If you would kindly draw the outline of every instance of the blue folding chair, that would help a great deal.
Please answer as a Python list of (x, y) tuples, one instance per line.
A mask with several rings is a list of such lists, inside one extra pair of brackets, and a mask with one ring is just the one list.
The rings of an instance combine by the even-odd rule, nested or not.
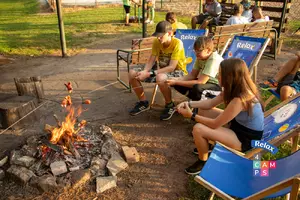
[(256, 200), (264, 198), (272, 198), (285, 195), (285, 194), (290, 193), (290, 200), (297, 200), (298, 198), (300, 179), (300, 150), (291, 155), (282, 159), (276, 160), (276, 169), (269, 169), (269, 176), (265, 177), (255, 176), (253, 168), (253, 161), (238, 155), (228, 149), (224, 146), (218, 143), (214, 148), (209, 158), (201, 172), (195, 178), (196, 181), (222, 198), (228, 200), (235, 200), (231, 196), (248, 200)]
[(196, 60), (196, 56), (194, 52), (194, 43), (198, 36), (206, 36), (208, 32), (207, 30), (203, 29), (194, 30), (192, 29), (177, 29), (176, 32), (175, 37), (179, 39), (183, 42), (185, 53), (186, 58), (188, 59), (189, 58), (193, 60), (187, 64), (186, 68), (189, 73), (192, 71), (194, 64)]
[[(194, 50), (193, 46), (196, 39), (200, 36), (206, 36), (208, 32), (204, 29), (192, 30), (194, 29), (177, 29), (176, 32), (175, 37), (179, 39), (183, 42), (187, 64), (186, 68), (189, 74), (191, 72), (196, 59), (196, 55), (194, 54)], [(152, 107), (154, 103), (158, 87), (157, 83), (154, 88), (150, 105)]]
[[(250, 71), (251, 75), (253, 74), (253, 78), (256, 83), (257, 75), (257, 66), (270, 40), (270, 38), (258, 38), (246, 36), (234, 36), (231, 42), (231, 38), (228, 40), (220, 54), (221, 55), (222, 55), (224, 59), (233, 58), (239, 58), (245, 61)], [(231, 44), (229, 46), (230, 40)]]
[[(252, 177), (252, 171), (248, 172), (252, 166), (249, 159), (263, 150), (259, 148), (252, 149), (244, 154), (220, 144), (218, 144), (214, 147), (213, 151), (200, 174), (195, 180), (213, 192), (225, 199), (233, 199), (227, 194), (240, 198), (244, 198), (254, 194), (272, 185), (296, 175), (300, 173), (300, 163), (298, 147), (298, 143), (300, 128), (300, 94), (299, 94), (281, 103), (265, 113), (264, 126), (264, 131), (262, 140), (267, 142), (276, 146), (293, 137), (292, 152), (298, 151), (291, 156), (285, 162), (286, 158), (277, 161), (277, 166), (289, 166), (289, 168), (277, 168), (276, 171), (277, 175), (270, 174), (269, 179), (264, 177), (258, 180), (257, 177)], [(288, 165), (298, 157), (298, 172), (292, 171), (288, 173), (280, 174), (283, 170), (283, 169), (296, 168)], [(291, 191), (288, 189), (275, 194), (272, 197), (284, 195)], [(261, 199), (256, 196), (250, 199)], [(222, 170), (217, 172), (215, 171), (217, 168)], [(230, 184), (224, 180), (230, 180)], [(297, 153), (297, 157), (292, 157), (296, 155)], [(232, 185), (231, 182), (235, 182)], [(269, 193), (265, 195), (266, 197)]]

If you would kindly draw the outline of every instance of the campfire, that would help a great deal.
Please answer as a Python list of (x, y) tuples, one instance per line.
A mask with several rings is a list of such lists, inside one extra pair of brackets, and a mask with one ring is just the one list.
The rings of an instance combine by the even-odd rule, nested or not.
[(68, 108), (68, 114), (65, 119), (61, 124), (55, 115), (55, 118), (57, 122), (57, 127), (54, 127), (47, 124), (45, 126), (45, 131), (47, 131), (50, 135), (49, 134), (49, 139), (50, 145), (47, 141), (46, 144), (41, 146), (43, 153), (43, 158), (51, 150), (55, 145), (55, 150), (58, 149), (68, 155), (74, 155), (77, 159), (81, 157), (74, 145), (75, 141), (78, 145), (78, 142), (88, 142), (88, 140), (83, 138), (80, 134), (80, 133), (84, 133), (84, 128), (87, 122), (83, 120), (79, 123), (77, 122), (77, 118), (82, 112), (82, 110), (80, 106), (77, 110), (72, 106)]
[[(115, 140), (111, 129), (104, 125), (92, 126), (85, 120), (78, 120), (83, 111), (81, 105), (75, 106), (72, 101), (71, 96), (73, 90), (70, 82), (66, 84), (69, 95), (64, 98), (60, 105), (68, 112), (63, 121), (58, 116), (54, 115), (56, 121), (55, 125), (45, 124), (44, 133), (37, 136), (32, 136), (27, 139), (27, 144), (23, 146), (20, 150), (12, 150), (10, 157), (10, 165), (6, 172), (9, 176), (23, 185), (28, 184), (35, 187), (41, 191), (57, 191), (57, 189), (71, 186), (76, 187), (88, 182), (92, 183), (96, 178), (97, 192), (102, 192), (108, 189), (107, 184), (111, 187), (116, 187), (116, 174), (128, 167), (128, 165), (121, 156), (122, 149), (128, 163), (139, 162), (139, 155), (134, 148), (124, 147), (120, 147)], [(91, 104), (91, 100), (82, 100), (82, 104)]]

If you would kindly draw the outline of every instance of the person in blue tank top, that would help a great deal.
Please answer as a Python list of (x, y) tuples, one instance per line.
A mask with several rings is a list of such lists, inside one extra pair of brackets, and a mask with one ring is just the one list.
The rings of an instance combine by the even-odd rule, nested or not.
[[(196, 101), (183, 102), (177, 106), (177, 111), (185, 117), (196, 121), (197, 123), (193, 128), (193, 135), (196, 147), (198, 148), (193, 151), (198, 154), (198, 160), (191, 166), (185, 169), (186, 173), (194, 175), (199, 173), (207, 160), (210, 147), (209, 141), (216, 141), (236, 150), (244, 152), (251, 149), (251, 140), (259, 140), (262, 138), (264, 123), (264, 118), (263, 107), (260, 98), (259, 92), (256, 86), (252, 80), (246, 64), (243, 60), (235, 58), (231, 58), (221, 62), (218, 77), (219, 83), (222, 88), (222, 91), (220, 95), (212, 99)], [(222, 110), (215, 107), (223, 103), (224, 103), (226, 109)], [(198, 108), (198, 114), (192, 113), (192, 108)], [(230, 124), (228, 128), (223, 126), (229, 123)]]

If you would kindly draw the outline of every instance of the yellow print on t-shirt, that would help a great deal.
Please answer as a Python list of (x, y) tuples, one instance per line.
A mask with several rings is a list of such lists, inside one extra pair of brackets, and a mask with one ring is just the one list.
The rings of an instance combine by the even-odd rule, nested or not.
[(159, 65), (162, 69), (163, 68), (169, 65), (171, 59), (172, 53), (165, 53), (161, 51), (160, 50), (159, 57)]

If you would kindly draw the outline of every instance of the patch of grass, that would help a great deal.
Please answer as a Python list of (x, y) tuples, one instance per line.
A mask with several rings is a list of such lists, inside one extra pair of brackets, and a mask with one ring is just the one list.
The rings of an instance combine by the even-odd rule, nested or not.
[[(0, 3), (0, 53), (14, 55), (36, 55), (51, 54), (56, 52), (60, 52), (60, 40), (59, 35), (58, 22), (56, 13), (40, 14), (38, 0), (2, 0)], [(128, 28), (123, 25), (125, 14), (122, 4), (119, 7), (105, 7), (82, 9), (71, 9), (69, 8), (63, 9), (63, 18), (67, 45), (67, 49), (71, 52), (76, 52), (90, 45), (96, 40), (100, 40), (106, 37), (115, 38), (119, 38), (128, 33), (139, 33), (142, 38), (142, 24), (134, 24)], [(155, 22), (165, 19), (165, 12), (156, 12)], [(154, 33), (155, 25), (148, 25), (148, 35)], [(185, 16), (182, 20), (188, 22), (189, 18)], [(135, 9), (132, 9), (132, 16)], [(111, 34), (109, 36), (105, 35), (107, 33)]]

